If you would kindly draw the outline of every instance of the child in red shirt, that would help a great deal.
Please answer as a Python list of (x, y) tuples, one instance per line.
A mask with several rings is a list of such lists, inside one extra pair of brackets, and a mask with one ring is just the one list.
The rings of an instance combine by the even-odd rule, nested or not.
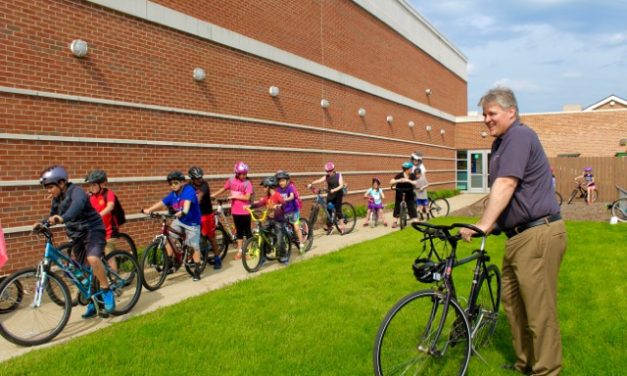
[(278, 185), (277, 180), (275, 176), (264, 178), (261, 184), (266, 188), (266, 195), (254, 203), (251, 207), (256, 208), (265, 206), (268, 210), (267, 221), (264, 225), (266, 229), (271, 228), (277, 238), (277, 248), (279, 255), (279, 262), (286, 264), (289, 262), (289, 255), (287, 252), (287, 248), (290, 244), (284, 244), (284, 222), (284, 215), (282, 205), (284, 204), (284, 200), (280, 194), (276, 189)]
[[(113, 192), (105, 187), (107, 180), (107, 176), (104, 170), (92, 170), (85, 179), (85, 182), (89, 183), (90, 202), (92, 206), (100, 215), (105, 226), (106, 235), (105, 233), (106, 244), (104, 252), (107, 255), (115, 250), (115, 238), (112, 237), (119, 232), (119, 227), (116, 219), (112, 214), (115, 204), (116, 197)], [(116, 268), (115, 262), (112, 258), (110, 267)]]

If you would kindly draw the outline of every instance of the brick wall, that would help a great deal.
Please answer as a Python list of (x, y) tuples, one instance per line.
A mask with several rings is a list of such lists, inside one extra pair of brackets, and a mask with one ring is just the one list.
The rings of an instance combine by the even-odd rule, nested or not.
[[(305, 195), (304, 184), (321, 175), (323, 163), (333, 159), (340, 171), (354, 171), (345, 175), (350, 190), (359, 191), (368, 188), (373, 174), (386, 181), (413, 150), (423, 151), (432, 182), (439, 188), (451, 188), (453, 184), (455, 127), (451, 122), (309, 74), (83, 1), (16, 0), (0, 2), (0, 86), (42, 92), (42, 96), (31, 93), (16, 94), (0, 90), (0, 184), (0, 218), (5, 229), (29, 225), (46, 214), (50, 206), (42, 188), (31, 183), (45, 166), (55, 163), (66, 165), (72, 178), (82, 178), (91, 168), (104, 168), (113, 179), (164, 176), (172, 169), (186, 170), (191, 164), (201, 165), (207, 174), (229, 174), (236, 160), (246, 160), (253, 173), (271, 173), (281, 167), (291, 172), (313, 174), (294, 178)], [(466, 83), (352, 2), (285, 1), (231, 2), (194, 2), (194, 10), (185, 8), (189, 2), (158, 2), (354, 76), (456, 116), (466, 112)], [(163, 197), (169, 188), (162, 181), (126, 182), (111, 183), (129, 215)], [(33, 264), (41, 257), (43, 241), (26, 232), (7, 234), (10, 260), (2, 273)], [(146, 243), (160, 228), (153, 220), (131, 220), (124, 228), (141, 245)], [(78, 37), (89, 42), (89, 54), (80, 60), (71, 54), (67, 45)], [(51, 98), (55, 94), (124, 101), (125, 105), (91, 103), (87, 100)], [(203, 67), (208, 75), (200, 84), (191, 78), (194, 67)], [(203, 112), (199, 114), (144, 108), (143, 104)], [(282, 90), (278, 98), (271, 98), (266, 91), (273, 84)], [(347, 199), (357, 204), (364, 203), (358, 192)], [(319, 104), (323, 96), (332, 103), (326, 111)], [(213, 190), (222, 185), (223, 178), (210, 180)], [(356, 115), (359, 107), (367, 108), (365, 119)], [(211, 113), (252, 119), (226, 119)], [(424, 88), (431, 88), (435, 94), (426, 98)], [(170, 146), (167, 141), (196, 144)], [(385, 121), (388, 114), (395, 116), (392, 125)], [(425, 123), (433, 126), (433, 132), (425, 132)], [(283, 122), (297, 126), (286, 126), (266, 122)], [(409, 119), (417, 125), (412, 129), (407, 126)], [(65, 241), (60, 232), (56, 241)], [(388, 171), (374, 174), (366, 171)]]

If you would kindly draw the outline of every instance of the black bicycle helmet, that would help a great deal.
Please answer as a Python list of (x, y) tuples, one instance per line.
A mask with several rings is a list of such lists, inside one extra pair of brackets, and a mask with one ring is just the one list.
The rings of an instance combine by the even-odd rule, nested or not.
[(185, 181), (185, 175), (180, 171), (172, 171), (167, 175), (167, 179), (168, 183), (172, 181), (172, 180), (181, 181)]
[(283, 170), (278, 170), (275, 175), (275, 177), (277, 180), (284, 179), (290, 179), (290, 174)]
[(191, 179), (199, 179), (203, 178), (204, 174), (203, 170), (200, 167), (194, 166), (189, 169), (188, 174)]
[(64, 167), (56, 165), (53, 165), (43, 170), (40, 176), (40, 184), (44, 185), (51, 184), (58, 184), (62, 180), (68, 182), (68, 174)]
[(105, 171), (97, 169), (89, 172), (85, 179), (85, 182), (92, 184), (99, 184), (103, 183), (107, 181), (107, 176), (105, 172)]
[[(431, 260), (426, 258), (417, 258), (414, 262), (412, 266), (413, 271), (414, 275), (419, 282), (426, 283), (433, 283), (436, 279), (434, 274), (442, 274), (444, 270), (445, 264), (442, 262), (437, 264)], [(438, 281), (441, 278), (437, 278)]]
[(263, 179), (260, 185), (264, 186), (265, 187), (273, 188), (277, 186), (278, 184), (277, 180), (275, 176), (270, 176)]

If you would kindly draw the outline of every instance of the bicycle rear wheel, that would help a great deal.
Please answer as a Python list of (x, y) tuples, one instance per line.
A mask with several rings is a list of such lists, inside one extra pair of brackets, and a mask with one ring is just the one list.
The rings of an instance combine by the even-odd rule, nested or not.
[[(186, 261), (184, 262), (185, 268), (187, 272), (190, 276), (194, 275), (196, 265), (192, 264), (193, 260), (193, 255), (194, 249), (190, 247), (186, 246), (186, 253), (189, 252), (189, 255), (185, 254), (184, 258)], [(201, 251), (200, 258), (200, 273), (204, 272), (205, 269), (208, 262), (208, 256), (206, 252)]]
[(304, 218), (300, 218), (299, 223), (300, 221), (300, 228), (302, 236), (303, 240), (304, 239), (303, 243), (304, 247), (304, 252), (308, 252), (311, 248), (313, 243), (314, 238), (310, 234), (313, 230), (308, 220)]
[(355, 227), (356, 223), (356, 212), (354, 208), (351, 204), (347, 202), (343, 202), (341, 206), (342, 216), (343, 218), (336, 221), (335, 225), (338, 231), (340, 231), (340, 225), (339, 221), (343, 221), (344, 226), (344, 230), (343, 234), (347, 234), (353, 231)]
[(501, 289), (501, 278), (499, 270), (495, 265), (489, 265), (481, 276), (479, 283), (479, 288), (477, 297), (473, 311), (470, 315), (471, 326), (472, 328), (473, 348), (477, 349), (487, 345), (496, 328), (500, 303)]
[(579, 191), (578, 189), (574, 189), (571, 193), (567, 202), (567, 204), (571, 204), (575, 197), (578, 195)]
[[(225, 259), (230, 243), (229, 236), (224, 228), (220, 222), (216, 228), (215, 235), (216, 239), (216, 243), (218, 247), (218, 252), (217, 252), (221, 259)], [(210, 247), (210, 242), (208, 238), (202, 235), (201, 240), (201, 252), (204, 247), (207, 251)], [(212, 250), (207, 252), (207, 262), (212, 265), (214, 264), (214, 250)]]
[(143, 253), (141, 262), (142, 276), (142, 283), (147, 290), (152, 291), (159, 289), (165, 280), (169, 266), (168, 258), (163, 244), (159, 241), (155, 241), (148, 246), (147, 246)]
[[(4, 298), (4, 303), (11, 307), (11, 310), (0, 315), (0, 335), (11, 342), (23, 346), (30, 346), (42, 344), (48, 342), (60, 333), (67, 323), (71, 310), (71, 297), (66, 285), (55, 273), (48, 273), (44, 287), (40, 288), (41, 294), (41, 303), (35, 307), (37, 287), (40, 282), (40, 277), (35, 267), (19, 271), (6, 278), (0, 285), (0, 296)], [(50, 291), (54, 291), (57, 301), (51, 300)]]
[(264, 252), (262, 248), (263, 244), (263, 240), (258, 237), (260, 236), (254, 236), (245, 240), (243, 245), (242, 256), (242, 262), (244, 267), (247, 271), (251, 273), (255, 272), (259, 270), (263, 263), (264, 257)]
[(612, 215), (622, 222), (626, 222), (627, 220), (627, 198), (623, 198), (614, 202), (611, 208)]
[(444, 198), (439, 198), (434, 200), (430, 200), (429, 207), (429, 215), (433, 218), (447, 216), (450, 210), (450, 205), (448, 201)]
[(408, 212), (407, 205), (405, 201), (401, 201), (400, 206), (399, 219), (400, 225), (400, 229), (403, 230), (407, 225), (408, 216)]
[(596, 189), (591, 192), (591, 203), (593, 203), (597, 201), (598, 196), (598, 192)]
[(389, 311), (378, 330), (373, 353), (375, 375), (463, 375), (466, 371), (471, 354), (470, 333), (469, 324), (460, 305), (453, 299), (446, 305), (444, 294), (434, 291), (426, 290), (412, 293), (403, 298)]
[[(130, 311), (137, 302), (141, 294), (142, 281), (141, 272), (136, 260), (130, 252), (117, 250), (105, 256), (105, 272), (111, 289), (114, 295), (116, 304), (115, 309), (112, 313), (114, 315), (121, 315)], [(111, 267), (112, 264), (116, 267)]]
[(124, 251), (130, 254), (138, 261), (137, 257), (138, 257), (135, 243), (131, 237), (127, 234), (123, 233), (119, 233), (111, 237), (116, 239), (115, 246), (115, 250)]

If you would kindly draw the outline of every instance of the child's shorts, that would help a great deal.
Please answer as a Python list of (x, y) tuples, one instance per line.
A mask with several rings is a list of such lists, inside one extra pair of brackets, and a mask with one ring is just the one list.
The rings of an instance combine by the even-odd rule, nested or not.
[(290, 222), (292, 224), (299, 224), (300, 222), (300, 213), (298, 210), (293, 212), (284, 214), (285, 220)]
[(211, 214), (202, 215), (201, 220), (201, 231), (202, 235), (207, 236), (205, 237), (211, 238), (215, 237), (216, 226), (215, 217), (215, 213), (211, 213)]
[[(200, 250), (200, 225), (191, 226), (184, 224), (177, 219), (175, 219), (170, 225), (175, 231), (180, 232), (184, 232), (186, 237), (185, 243), (196, 250)], [(176, 237), (175, 233), (170, 236)]]
[(428, 199), (416, 199), (416, 205), (419, 206), (428, 206)]
[(369, 202), (368, 205), (368, 209), (372, 210), (376, 210), (383, 209), (383, 203), (377, 204), (373, 202)]

